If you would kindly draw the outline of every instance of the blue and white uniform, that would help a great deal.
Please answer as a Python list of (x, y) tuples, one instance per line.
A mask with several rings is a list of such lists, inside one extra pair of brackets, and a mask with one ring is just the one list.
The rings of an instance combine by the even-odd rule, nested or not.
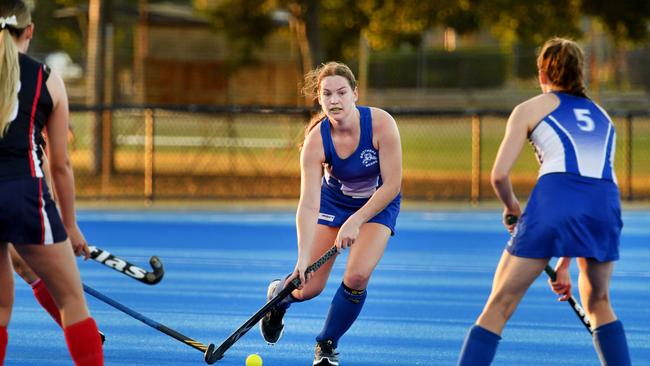
[[(345, 159), (341, 159), (336, 152), (332, 139), (330, 121), (326, 117), (320, 124), (320, 131), (323, 143), (326, 164), (322, 181), (320, 209), (318, 223), (333, 227), (340, 227), (355, 212), (362, 207), (382, 184), (380, 173), (379, 155), (372, 142), (373, 138), (371, 110), (367, 107), (359, 106), (357, 108), (360, 114), (360, 136), (359, 143), (355, 151)], [(380, 212), (368, 221), (382, 224), (388, 227), (394, 235), (396, 221), (400, 208), (401, 192)]]
[(615, 147), (615, 130), (610, 118), (604, 110), (590, 99), (563, 93), (554, 93), (560, 100), (559, 106), (540, 121), (530, 134), (529, 138), (536, 152), (540, 164), (539, 177), (525, 210), (517, 225), (512, 239), (506, 247), (512, 255), (530, 258), (568, 257), (593, 258), (601, 262), (619, 259), (619, 240), (622, 227), (619, 192), (613, 166)]
[(52, 111), (53, 102), (46, 85), (50, 70), (44, 65), (21, 53), (19, 57), (20, 73), (20, 84), (17, 107), (12, 120), (7, 126), (4, 137), (0, 138), (0, 242), (10, 242), (15, 245), (28, 244), (52, 244), (65, 240), (67, 235), (56, 207), (50, 196), (42, 168), (42, 147), (43, 143), (42, 132)]

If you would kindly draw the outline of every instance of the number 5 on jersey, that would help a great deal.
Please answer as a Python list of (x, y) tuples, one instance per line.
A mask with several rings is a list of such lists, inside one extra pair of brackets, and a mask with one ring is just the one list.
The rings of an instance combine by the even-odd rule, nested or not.
[(595, 128), (595, 124), (593, 120), (590, 116), (590, 110), (586, 109), (581, 109), (575, 108), (573, 110), (577, 121), (578, 129), (579, 127), (582, 131), (589, 132), (593, 131)]

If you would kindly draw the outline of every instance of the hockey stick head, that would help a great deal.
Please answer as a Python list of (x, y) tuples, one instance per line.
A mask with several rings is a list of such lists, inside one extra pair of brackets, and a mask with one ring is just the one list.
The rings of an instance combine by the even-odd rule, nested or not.
[(205, 362), (208, 364), (213, 364), (222, 358), (223, 358), (223, 353), (221, 352), (216, 352), (215, 350), (216, 346), (215, 345), (211, 343), (206, 350), (204, 354)]
[(161, 281), (164, 275), (164, 268), (161, 260), (156, 256), (152, 256), (149, 261), (152, 268), (153, 268), (153, 272), (147, 272), (145, 276), (144, 283), (151, 285), (156, 284)]
[(161, 260), (155, 256), (151, 257), (149, 262), (153, 270), (154, 271), (150, 272), (133, 264), (126, 260), (116, 256), (107, 251), (94, 246), (89, 246), (90, 252), (90, 256), (93, 260), (143, 283), (150, 285), (156, 284), (162, 280), (164, 273), (164, 268)]

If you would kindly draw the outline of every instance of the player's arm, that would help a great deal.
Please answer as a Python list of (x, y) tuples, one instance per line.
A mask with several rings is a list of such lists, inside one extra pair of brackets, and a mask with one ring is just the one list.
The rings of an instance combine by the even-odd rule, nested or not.
[(53, 101), (53, 108), (46, 125), (48, 140), (49, 164), (54, 191), (55, 191), (62, 220), (76, 256), (84, 254), (85, 260), (90, 256), (86, 241), (77, 224), (74, 203), (75, 196), (73, 172), (67, 148), (67, 138), (69, 121), (68, 99), (63, 81), (55, 72), (51, 72), (46, 84)]
[(511, 232), (514, 228), (514, 224), (510, 224), (505, 221), (507, 215), (513, 215), (517, 217), (521, 216), (521, 211), (518, 200), (514, 193), (509, 175), (511, 170), (520, 154), (528, 134), (528, 125), (525, 112), (525, 106), (519, 105), (512, 112), (508, 120), (505, 134), (498, 151), (491, 173), (491, 183), (497, 196), (504, 205), (504, 223)]
[(402, 180), (402, 153), (400, 137), (396, 122), (391, 115), (381, 109), (373, 108), (373, 136), (375, 136), (377, 149), (379, 154), (379, 160), (382, 184), (366, 203), (352, 215), (348, 219), (341, 228), (337, 237), (337, 244), (344, 248), (352, 244), (358, 235), (360, 226), (375, 216), (385, 208), (400, 192)]
[(318, 126), (310, 132), (306, 138), (302, 149), (300, 158), (301, 170), (301, 187), (300, 198), (297, 211), (296, 218), (298, 249), (298, 260), (296, 266), (295, 272), (292, 278), (296, 275), (300, 276), (302, 284), (306, 283), (305, 272), (310, 263), (310, 256), (313, 243), (320, 205), (320, 194), (323, 164), (325, 159), (322, 141)]

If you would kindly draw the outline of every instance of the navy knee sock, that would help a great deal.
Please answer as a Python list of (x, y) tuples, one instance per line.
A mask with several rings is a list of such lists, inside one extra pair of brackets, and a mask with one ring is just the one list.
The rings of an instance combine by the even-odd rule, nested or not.
[(501, 338), (500, 336), (478, 325), (474, 325), (469, 331), (464, 342), (458, 362), (457, 366), (485, 366), (490, 365), (495, 355), (498, 344)]
[(622, 323), (617, 320), (596, 328), (593, 333), (593, 342), (602, 365), (607, 366), (627, 366), (631, 365), (631, 362), (624, 329)]
[(352, 325), (360, 313), (366, 298), (367, 290), (356, 290), (349, 288), (342, 282), (331, 303), (329, 311), (323, 328), (321, 332), (316, 338), (318, 342), (327, 340), (331, 340), (335, 349), (341, 337)]

